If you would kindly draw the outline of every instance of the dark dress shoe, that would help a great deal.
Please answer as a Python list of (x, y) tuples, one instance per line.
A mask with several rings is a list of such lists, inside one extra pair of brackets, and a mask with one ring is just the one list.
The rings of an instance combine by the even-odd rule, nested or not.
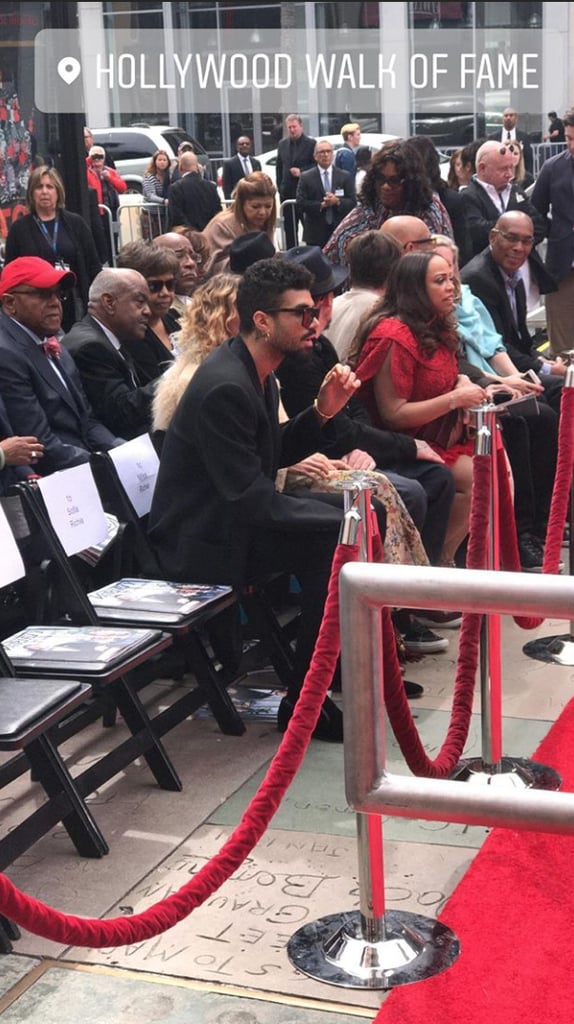
[(403, 683), (406, 695), (408, 699), (411, 699), (419, 697), (424, 693), (424, 689), (421, 685), (407, 680), (403, 680)]
[[(341, 710), (330, 698), (326, 697), (323, 704), (318, 722), (312, 734), (312, 738), (330, 742), (343, 742), (343, 716)], [(284, 696), (279, 706), (277, 721), (278, 732), (284, 733), (293, 714), (295, 706), (293, 702)]]

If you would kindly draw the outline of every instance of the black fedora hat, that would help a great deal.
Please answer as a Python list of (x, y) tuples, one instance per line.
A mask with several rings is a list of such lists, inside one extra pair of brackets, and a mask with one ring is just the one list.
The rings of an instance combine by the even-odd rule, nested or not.
[(303, 265), (312, 275), (314, 279), (311, 289), (312, 295), (319, 297), (339, 288), (348, 277), (348, 268), (340, 265), (332, 265), (324, 255), (319, 246), (303, 246), (292, 248), (280, 254), (283, 259)]
[(229, 251), (229, 268), (231, 272), (241, 274), (254, 263), (260, 260), (272, 258), (275, 254), (275, 248), (267, 233), (260, 231), (242, 234), (232, 242)]

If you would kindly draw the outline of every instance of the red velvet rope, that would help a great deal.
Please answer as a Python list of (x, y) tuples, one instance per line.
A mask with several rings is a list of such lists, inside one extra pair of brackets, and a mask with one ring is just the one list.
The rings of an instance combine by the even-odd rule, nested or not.
[(358, 547), (338, 545), (333, 561), (323, 619), (312, 661), (287, 731), (264, 779), (237, 827), (216, 856), (203, 866), (195, 876), (178, 891), (138, 915), (102, 920), (65, 914), (23, 893), (4, 875), (0, 874), (0, 913), (30, 932), (66, 945), (97, 947), (113, 947), (140, 942), (164, 932), (185, 918), (219, 888), (241, 864), (265, 832), (305, 755), (309, 740), (317, 722), (326, 692), (331, 683), (339, 651), (339, 612), (338, 589), (340, 571), (344, 563), (357, 559)]
[[(481, 619), (480, 615), (464, 614), (461, 630), (452, 710), (446, 737), (437, 757), (432, 761), (425, 751), (413, 719), (405, 692), (396, 647), (394, 632), (389, 609), (382, 608), (382, 631), (385, 707), (395, 736), (409, 768), (415, 775), (433, 778), (445, 778), (450, 774), (460, 759), (467, 740), (473, 707), (473, 699), (476, 677)], [(471, 508), (469, 551), (471, 559), (484, 562), (489, 523), (490, 459), (484, 456), (475, 456), (473, 462), (473, 486)], [(375, 559), (382, 560), (382, 544), (379, 534), (375, 533), (373, 548)]]
[[(557, 574), (572, 482), (574, 453), (574, 388), (563, 388), (559, 426), (557, 465), (551, 503), (542, 571), (546, 573)], [(520, 571), (520, 562), (511, 493), (503, 452), (498, 452), (497, 468), (499, 481), (500, 509), (501, 566), (508, 571)], [(514, 616), (515, 623), (524, 629), (535, 629), (544, 622), (543, 618)]]

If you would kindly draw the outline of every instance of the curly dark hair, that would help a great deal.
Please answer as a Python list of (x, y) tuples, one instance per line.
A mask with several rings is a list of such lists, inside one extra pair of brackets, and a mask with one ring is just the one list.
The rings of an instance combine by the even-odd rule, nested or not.
[(454, 314), (446, 318), (439, 319), (428, 297), (426, 285), (426, 277), (429, 263), (436, 255), (433, 251), (408, 252), (399, 261), (390, 274), (384, 296), (372, 308), (367, 316), (362, 319), (352, 343), (348, 362), (354, 367), (364, 343), (381, 319), (392, 317), (401, 320), (411, 331), (416, 338), (422, 350), (430, 355), (442, 344), (454, 351), (458, 350), (459, 340), (456, 330), (456, 320)]
[(382, 204), (379, 189), (379, 177), (386, 164), (393, 162), (396, 166), (397, 172), (403, 180), (403, 203), (401, 213), (420, 217), (429, 206), (432, 200), (432, 188), (427, 176), (420, 154), (410, 140), (399, 139), (385, 144), (374, 156), (364, 178), (359, 197), (362, 204), (374, 210), (379, 210)]

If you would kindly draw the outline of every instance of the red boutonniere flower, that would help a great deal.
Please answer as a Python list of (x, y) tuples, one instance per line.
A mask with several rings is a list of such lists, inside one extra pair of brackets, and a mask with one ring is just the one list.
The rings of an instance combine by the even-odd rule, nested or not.
[(50, 337), (43, 342), (42, 347), (47, 356), (53, 358), (59, 358), (62, 351), (62, 346), (56, 337)]

